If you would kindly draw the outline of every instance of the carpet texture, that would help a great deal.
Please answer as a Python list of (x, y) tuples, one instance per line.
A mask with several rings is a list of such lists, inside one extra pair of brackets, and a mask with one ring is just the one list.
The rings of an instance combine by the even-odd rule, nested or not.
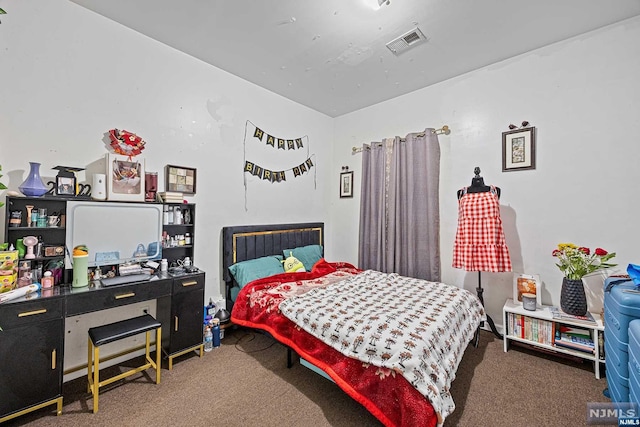
[[(163, 368), (161, 385), (153, 384), (154, 373), (153, 369), (132, 376), (103, 388), (100, 394), (100, 411), (92, 415), (92, 398), (86, 391), (86, 378), (80, 378), (64, 384), (64, 404), (62, 416), (55, 416), (54, 405), (7, 422), (6, 426), (147, 426), (297, 426), (382, 426), (379, 422), (360, 405), (345, 394), (334, 384), (297, 363), (290, 369), (286, 369), (286, 348), (268, 337), (242, 328), (232, 331), (228, 330), (220, 348), (208, 353), (201, 359), (194, 353), (175, 359), (172, 372)], [(514, 346), (507, 353), (503, 353), (503, 342), (490, 333), (482, 330), (478, 347), (468, 346), (451, 389), (457, 409), (445, 422), (445, 427), (456, 426), (578, 426), (586, 424), (586, 402), (609, 402), (601, 393), (606, 386), (606, 379), (596, 380), (590, 362), (581, 363)], [(126, 364), (120, 367), (111, 367), (100, 372), (109, 375), (127, 368)]]

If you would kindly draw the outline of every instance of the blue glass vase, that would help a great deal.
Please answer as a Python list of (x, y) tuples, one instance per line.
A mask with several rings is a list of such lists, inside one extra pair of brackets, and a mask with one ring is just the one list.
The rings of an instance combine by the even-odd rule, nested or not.
[(41, 178), (39, 173), (40, 163), (33, 162), (29, 162), (30, 166), (30, 170), (28, 175), (25, 181), (19, 186), (19, 190), (26, 196), (31, 197), (39, 197), (47, 193), (48, 189), (43, 182)]

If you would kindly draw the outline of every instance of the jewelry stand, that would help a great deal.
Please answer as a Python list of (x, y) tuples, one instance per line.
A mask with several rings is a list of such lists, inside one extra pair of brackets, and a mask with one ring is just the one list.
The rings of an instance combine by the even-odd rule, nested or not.
[[(497, 338), (502, 340), (503, 336), (499, 333), (492, 318), (485, 312), (487, 318), (487, 322), (488, 322), (491, 330)], [(482, 272), (478, 271), (478, 286), (476, 289), (477, 295), (483, 306), (484, 307), (483, 293), (484, 291), (481, 284), (481, 273)], [(479, 339), (479, 331), (480, 327), (484, 326), (484, 320), (480, 325), (476, 334), (476, 339), (475, 346), (477, 347)]]

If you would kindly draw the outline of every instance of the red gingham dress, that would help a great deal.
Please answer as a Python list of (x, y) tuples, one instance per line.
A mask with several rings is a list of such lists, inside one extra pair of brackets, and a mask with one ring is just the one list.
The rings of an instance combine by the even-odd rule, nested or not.
[(459, 209), (458, 226), (454, 246), (453, 267), (471, 271), (503, 272), (512, 270), (509, 252), (504, 236), (500, 214), (499, 199), (495, 187), (491, 186), (489, 192), (467, 193), (467, 187), (462, 189), (463, 194), (459, 201)]

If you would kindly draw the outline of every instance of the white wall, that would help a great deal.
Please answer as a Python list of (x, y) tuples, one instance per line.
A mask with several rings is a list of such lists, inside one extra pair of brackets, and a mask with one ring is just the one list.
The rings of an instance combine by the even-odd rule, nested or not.
[[(134, 131), (148, 142), (143, 153), (147, 170), (159, 172), (160, 188), (164, 190), (164, 165), (171, 164), (197, 168), (197, 194), (187, 199), (197, 203), (195, 265), (207, 272), (206, 298), (222, 294), (220, 242), (220, 229), (228, 225), (326, 220), (325, 200), (329, 175), (330, 143), (333, 136), (332, 119), (184, 54), (66, 0), (27, 0), (10, 3), (0, 0), (9, 13), (3, 17), (0, 29), (0, 162), (4, 176), (2, 181), (15, 191), (25, 178), (31, 161), (42, 163), (41, 174), (45, 177), (56, 176), (51, 167), (61, 165), (85, 167), (107, 154), (103, 139), (110, 128)], [(286, 183), (266, 183), (248, 175), (245, 199), (244, 148), (246, 119), (274, 135), (289, 138), (307, 135), (316, 168), (294, 180), (290, 171)], [(247, 158), (263, 166), (281, 169), (296, 166), (307, 159), (305, 150), (277, 151), (254, 138), (247, 136)], [(91, 176), (79, 175), (80, 181), (91, 182)], [(117, 233), (117, 224), (104, 224)]]
[[(221, 293), (220, 252), (220, 228), (226, 225), (305, 221), (327, 221), (327, 259), (357, 262), (357, 246), (360, 156), (351, 154), (351, 146), (448, 123), (453, 133), (439, 137), (442, 151), (441, 194), (441, 241), (443, 281), (474, 290), (478, 275), (450, 268), (457, 217), (455, 190), (470, 183), (474, 166), (480, 166), (486, 182), (502, 188), (502, 217), (515, 271), (540, 274), (547, 289), (543, 301), (558, 304), (561, 276), (550, 254), (557, 243), (569, 241), (591, 247), (599, 246), (616, 252), (620, 267), (636, 261), (634, 215), (638, 205), (633, 195), (639, 176), (636, 165), (640, 150), (635, 131), (640, 122), (640, 17), (523, 55), (333, 120), (150, 39), (65, 0), (23, 0), (12, 4), (0, 27), (0, 160), (3, 170), (2, 181), (15, 191), (24, 179), (30, 161), (41, 162), (43, 176), (54, 176), (53, 165), (87, 166), (105, 155), (104, 133), (113, 127), (136, 132), (148, 142), (143, 154), (148, 170), (162, 172), (165, 164), (187, 165), (198, 169), (198, 194), (189, 200), (197, 203), (196, 264), (207, 272), (206, 298)], [(318, 175), (307, 174), (283, 184), (268, 184), (249, 179), (245, 200), (243, 165), (245, 122), (250, 120), (272, 134), (288, 137), (308, 135)], [(522, 120), (529, 120), (538, 130), (537, 170), (501, 173), (501, 133)], [(511, 274), (482, 274), (488, 313), (500, 324), (502, 303), (511, 295)], [(338, 175), (343, 164), (356, 171), (355, 198), (338, 199)], [(251, 156), (275, 162), (274, 154), (255, 144)], [(7, 7), (9, 0), (0, 0), (0, 6)]]
[[(46, 182), (57, 173), (52, 167), (59, 165), (94, 168), (107, 152), (104, 141), (106, 131), (116, 128), (135, 132), (148, 142), (142, 156), (146, 161), (146, 170), (159, 172), (160, 190), (164, 190), (164, 166), (170, 164), (197, 168), (197, 194), (187, 199), (197, 204), (195, 236), (195, 265), (206, 272), (205, 300), (223, 295), (221, 268), (221, 227), (230, 225), (289, 222), (326, 221), (327, 211), (322, 201), (326, 199), (333, 128), (332, 119), (184, 54), (65, 0), (26, 0), (11, 2), (0, 0), (0, 6), (9, 10), (0, 27), (0, 161), (3, 183), (15, 191), (26, 177), (30, 161), (42, 163), (41, 172)], [(248, 176), (246, 190), (244, 185), (245, 125), (248, 119), (273, 135), (289, 139), (308, 135), (311, 154), (316, 167), (301, 177), (293, 179), (290, 171), (286, 183), (270, 183)], [(137, 314), (148, 303), (66, 319), (65, 370), (73, 369), (86, 362), (86, 331), (89, 327)], [(249, 134), (246, 139), (247, 158), (265, 167), (281, 170), (296, 166), (306, 160), (306, 150), (283, 152), (261, 144)], [(125, 342), (108, 349), (108, 353), (116, 353), (133, 345)], [(66, 381), (82, 375), (84, 371), (76, 369), (65, 376)], [(80, 182), (91, 182), (92, 177), (83, 171), (78, 177)], [(119, 224), (102, 224), (117, 233)], [(5, 224), (3, 208), (0, 221)], [(116, 358), (105, 365), (116, 363)]]
[[(604, 248), (617, 253), (618, 270), (624, 271), (628, 263), (638, 263), (637, 236), (637, 214), (640, 202), (635, 195), (639, 181), (640, 146), (636, 133), (640, 122), (640, 17), (630, 20), (537, 50), (335, 119), (335, 144), (330, 194), (338, 193), (338, 174), (342, 165), (348, 165), (355, 173), (355, 197), (351, 199), (332, 198), (330, 222), (333, 226), (327, 240), (329, 250), (337, 258), (356, 263), (361, 158), (351, 154), (352, 146), (447, 124), (453, 129), (451, 135), (439, 137), (442, 154), (440, 190), (442, 281), (474, 291), (478, 281), (478, 273), (451, 268), (457, 218), (456, 190), (471, 183), (475, 166), (479, 166), (486, 183), (502, 188), (501, 214), (515, 272), (538, 273), (544, 284), (543, 303), (558, 304), (562, 276), (550, 254), (559, 242), (572, 242), (583, 246)], [(519, 124), (526, 119), (537, 129), (537, 168), (531, 171), (502, 172), (501, 135), (510, 123)], [(512, 294), (512, 273), (482, 273), (486, 309), (497, 324), (502, 324), (501, 306)], [(602, 274), (586, 280), (602, 299)], [(599, 302), (592, 300), (590, 309), (600, 311)]]

